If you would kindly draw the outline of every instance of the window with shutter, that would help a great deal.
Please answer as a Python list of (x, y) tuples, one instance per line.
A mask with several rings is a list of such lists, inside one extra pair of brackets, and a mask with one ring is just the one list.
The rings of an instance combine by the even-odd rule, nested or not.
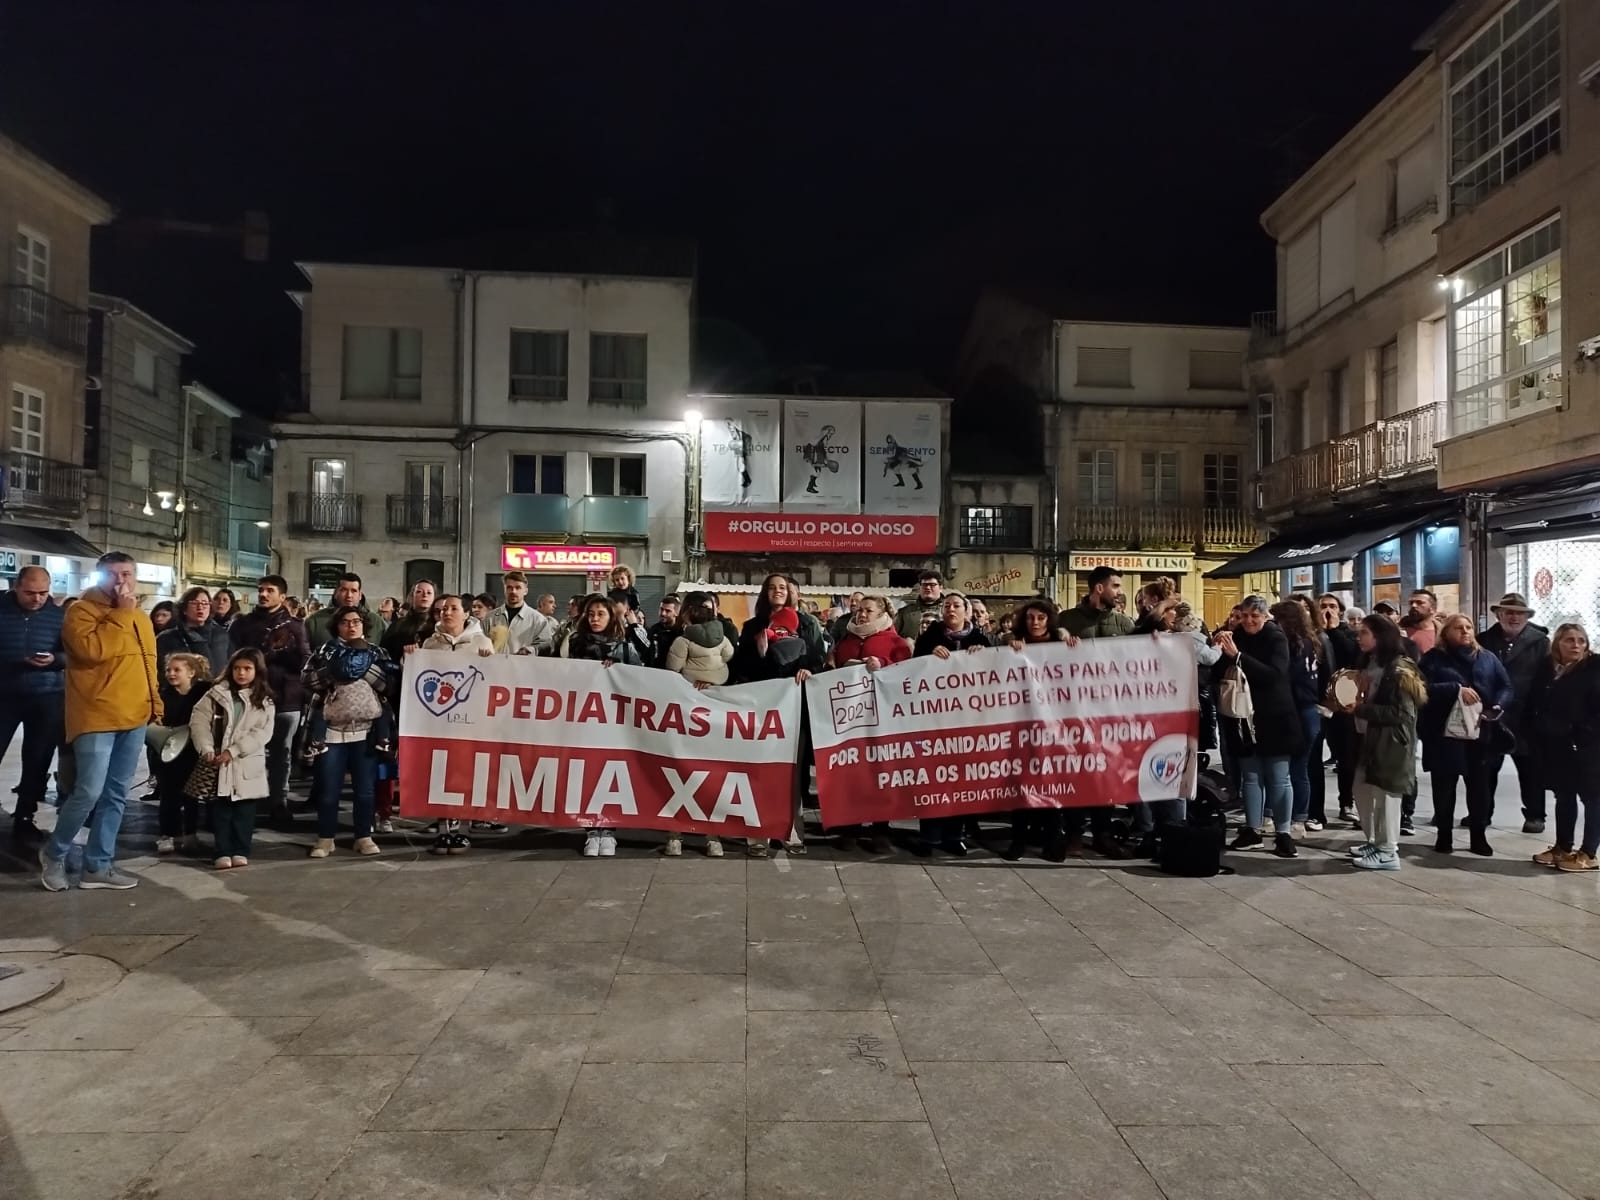
[(1243, 354), (1237, 351), (1189, 350), (1189, 388), (1201, 390), (1222, 390), (1235, 391), (1242, 390), (1244, 381), (1244, 365)]
[(1105, 347), (1079, 346), (1077, 353), (1077, 385), (1085, 387), (1104, 387), (1127, 388), (1132, 386), (1131, 369), (1131, 350), (1126, 347)]
[(1318, 293), (1318, 278), (1319, 228), (1314, 222), (1311, 228), (1289, 243), (1286, 250), (1285, 308), (1286, 325), (1292, 327), (1306, 320), (1316, 312), (1319, 306)]
[(1356, 227), (1355, 193), (1352, 189), (1324, 211), (1319, 223), (1319, 277), (1318, 294), (1319, 308), (1332, 304), (1354, 288), (1354, 274)]
[(1393, 210), (1390, 216), (1391, 227), (1432, 205), (1436, 194), (1435, 174), (1436, 162), (1432, 133), (1402, 153), (1396, 161), (1394, 169), (1394, 191)]

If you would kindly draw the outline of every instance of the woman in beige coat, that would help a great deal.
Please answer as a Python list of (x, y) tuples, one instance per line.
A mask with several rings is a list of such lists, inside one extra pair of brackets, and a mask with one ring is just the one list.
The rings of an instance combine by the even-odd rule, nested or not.
[[(680, 614), (676, 637), (669, 646), (662, 665), (666, 669), (682, 675), (698, 689), (726, 684), (729, 676), (729, 663), (735, 650), (710, 604), (699, 603), (690, 605)], [(676, 857), (682, 855), (682, 834), (670, 831), (664, 851), (665, 856)], [(708, 835), (706, 839), (706, 854), (710, 857), (722, 857), (723, 848), (719, 837)]]

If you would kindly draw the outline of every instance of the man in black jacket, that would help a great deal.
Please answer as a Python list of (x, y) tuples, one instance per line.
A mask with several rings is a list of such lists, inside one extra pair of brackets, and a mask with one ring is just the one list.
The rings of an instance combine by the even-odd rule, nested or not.
[(228, 631), (233, 649), (253, 648), (262, 651), (267, 664), (268, 681), (277, 700), (274, 730), (266, 752), (271, 816), (279, 823), (291, 819), (287, 796), (291, 746), (299, 721), (302, 693), (301, 673), (311, 655), (304, 622), (293, 616), (286, 603), (288, 585), (282, 576), (267, 575), (258, 582), (258, 605), (235, 620)]
[[(1497, 622), (1478, 635), (1478, 645), (1500, 658), (1510, 677), (1515, 697), (1503, 716), (1504, 725), (1516, 738), (1512, 756), (1520, 786), (1525, 833), (1543, 833), (1546, 819), (1545, 791), (1537, 758), (1530, 738), (1519, 726), (1538, 665), (1549, 658), (1551, 650), (1547, 629), (1530, 621), (1535, 612), (1520, 593), (1507, 593), (1491, 608)], [(1487, 760), (1489, 816), (1493, 814), (1495, 790), (1505, 754), (1491, 754)]]
[(681, 608), (681, 597), (674, 592), (664, 596), (660, 603), (658, 621), (647, 630), (652, 654), (646, 665), (659, 667), (664, 666), (668, 649), (678, 635), (677, 623)]
[(38, 836), (34, 817), (47, 789), (50, 764), (63, 737), (65, 655), (62, 643), (63, 610), (52, 602), (50, 574), (40, 566), (23, 567), (12, 590), (0, 595), (0, 759), (8, 750), (18, 727), (22, 727), (21, 773), (13, 822), (13, 836), (20, 840)]

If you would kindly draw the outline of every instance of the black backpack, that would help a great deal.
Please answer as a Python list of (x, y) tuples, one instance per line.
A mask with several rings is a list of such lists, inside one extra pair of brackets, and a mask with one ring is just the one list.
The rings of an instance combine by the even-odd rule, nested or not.
[(1188, 803), (1186, 823), (1167, 826), (1162, 832), (1156, 862), (1160, 870), (1168, 874), (1190, 877), (1210, 877), (1223, 872), (1222, 858), (1226, 845), (1227, 826), (1223, 801), (1208, 773), (1201, 773), (1197, 798)]

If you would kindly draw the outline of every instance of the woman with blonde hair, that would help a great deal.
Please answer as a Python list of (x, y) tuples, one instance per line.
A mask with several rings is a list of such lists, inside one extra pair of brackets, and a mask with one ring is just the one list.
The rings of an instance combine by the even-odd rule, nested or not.
[[(1551, 654), (1539, 667), (1524, 710), (1526, 718), (1523, 728), (1536, 748), (1545, 780), (1555, 796), (1556, 838), (1554, 845), (1532, 858), (1535, 863), (1570, 872), (1596, 871), (1600, 849), (1600, 659), (1593, 655), (1585, 628), (1579, 623), (1560, 624), (1551, 639)], [(1582, 843), (1574, 846), (1579, 805), (1584, 813)]]
[[(1460, 613), (1445, 619), (1435, 648), (1422, 657), (1419, 666), (1428, 688), (1428, 697), (1417, 723), (1426, 768), (1432, 781), (1437, 831), (1436, 852), (1452, 853), (1457, 782), (1464, 781), (1472, 853), (1489, 857), (1493, 853), (1486, 836), (1489, 820), (1488, 760), (1500, 715), (1514, 696), (1509, 677), (1499, 658), (1478, 647), (1471, 619)], [(1484, 721), (1475, 740), (1449, 736), (1447, 725), (1458, 703), (1479, 706)]]

